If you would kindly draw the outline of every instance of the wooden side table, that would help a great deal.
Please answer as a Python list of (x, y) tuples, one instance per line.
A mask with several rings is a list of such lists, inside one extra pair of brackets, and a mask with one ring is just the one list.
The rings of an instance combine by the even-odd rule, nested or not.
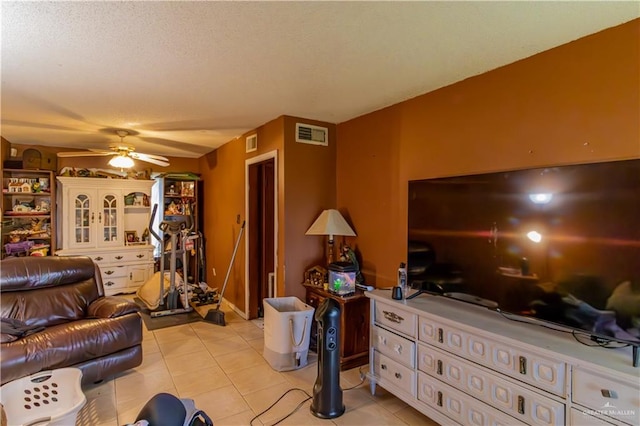
[[(332, 294), (317, 285), (303, 284), (306, 290), (306, 303), (317, 309), (326, 298), (331, 298), (340, 304), (341, 313), (340, 324), (341, 328), (340, 351), (340, 364), (341, 370), (345, 370), (360, 366), (368, 363), (369, 353), (369, 327), (370, 309), (369, 300), (360, 289), (352, 296), (343, 297)], [(314, 319), (312, 326), (312, 337), (317, 334), (317, 327)]]

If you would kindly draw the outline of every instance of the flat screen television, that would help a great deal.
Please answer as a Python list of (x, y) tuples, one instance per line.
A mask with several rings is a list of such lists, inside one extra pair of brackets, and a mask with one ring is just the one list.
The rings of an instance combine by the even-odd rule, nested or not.
[(474, 302), (496, 309), (513, 317), (524, 316), (548, 326), (553, 323), (571, 331), (580, 330), (594, 340), (614, 341), (632, 344), (636, 349), (640, 341), (640, 159), (550, 167), (410, 181), (408, 189), (408, 278), (410, 286), (427, 292)]

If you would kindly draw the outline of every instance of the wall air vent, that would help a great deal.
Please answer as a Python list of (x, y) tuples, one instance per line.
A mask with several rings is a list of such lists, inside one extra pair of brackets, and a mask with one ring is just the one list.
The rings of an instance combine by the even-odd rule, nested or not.
[(318, 145), (327, 146), (328, 144), (328, 128), (322, 127), (306, 124), (300, 123), (296, 123), (296, 142)]
[(254, 134), (247, 137), (246, 138), (246, 153), (252, 152), (257, 150), (257, 134)]

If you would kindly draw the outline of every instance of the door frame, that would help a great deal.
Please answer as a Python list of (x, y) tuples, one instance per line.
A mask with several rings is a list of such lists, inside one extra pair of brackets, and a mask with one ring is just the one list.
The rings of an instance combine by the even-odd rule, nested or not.
[[(270, 159), (274, 160), (274, 257), (274, 297), (277, 297), (278, 289), (277, 285), (278, 271), (278, 206), (279, 202), (278, 195), (278, 151), (274, 150), (245, 160), (245, 220), (246, 218), (245, 231), (248, 236), (251, 224), (248, 220), (249, 214), (250, 193), (249, 176), (249, 170), (250, 166)], [(250, 289), (249, 277), (250, 247), (250, 239), (246, 237), (245, 242), (245, 307), (244, 311), (246, 320), (249, 317)]]

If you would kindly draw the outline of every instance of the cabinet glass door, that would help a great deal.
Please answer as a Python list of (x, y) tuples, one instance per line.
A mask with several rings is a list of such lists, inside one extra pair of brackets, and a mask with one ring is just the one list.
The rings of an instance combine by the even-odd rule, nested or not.
[(99, 218), (98, 222), (100, 225), (101, 245), (107, 245), (110, 243), (117, 243), (118, 241), (119, 218), (118, 209), (118, 197), (114, 194), (109, 193), (101, 195), (102, 204), (102, 208), (99, 214)]
[(75, 195), (74, 200), (74, 226), (73, 230), (74, 236), (74, 242), (77, 244), (86, 244), (91, 242), (91, 229), (92, 225), (91, 210), (91, 198), (86, 194), (80, 193)]

